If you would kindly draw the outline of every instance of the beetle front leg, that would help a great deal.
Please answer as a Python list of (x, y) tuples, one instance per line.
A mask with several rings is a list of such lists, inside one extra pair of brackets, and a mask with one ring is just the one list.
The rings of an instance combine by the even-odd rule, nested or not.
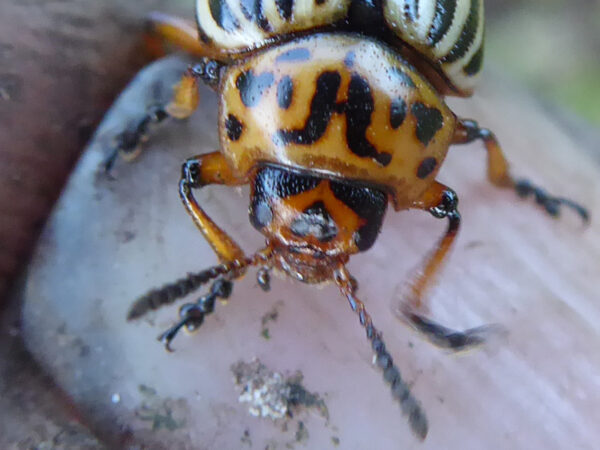
[(515, 180), (510, 172), (508, 163), (494, 134), (488, 129), (482, 128), (473, 120), (460, 119), (454, 134), (453, 144), (466, 144), (478, 139), (482, 139), (488, 154), (488, 163), (487, 172), (489, 181), (493, 184), (500, 187), (514, 189), (520, 197), (527, 197), (532, 195), (537, 203), (545, 209), (547, 213), (554, 217), (559, 216), (561, 204), (571, 208), (585, 221), (589, 221), (589, 215), (588, 210), (575, 202), (565, 198), (550, 195), (543, 189), (534, 185), (526, 179)]
[(157, 309), (187, 295), (202, 285), (214, 280), (210, 291), (196, 302), (183, 305), (180, 309), (180, 321), (160, 336), (159, 340), (170, 350), (169, 344), (182, 327), (191, 332), (199, 328), (207, 314), (213, 313), (216, 298), (227, 299), (231, 293), (232, 287), (231, 280), (243, 276), (248, 266), (255, 265), (266, 266), (270, 253), (269, 248), (247, 257), (237, 243), (210, 218), (200, 206), (193, 194), (193, 190), (212, 184), (217, 184), (233, 186), (244, 184), (247, 180), (235, 176), (220, 151), (189, 158), (183, 165), (180, 186), (180, 195), (185, 207), (197, 226), (217, 255), (221, 264), (181, 279), (149, 292), (137, 299), (129, 311), (128, 319), (132, 320), (140, 317), (149, 311)]
[(448, 218), (448, 228), (432, 253), (427, 257), (417, 275), (410, 286), (409, 298), (400, 305), (399, 311), (412, 327), (421, 333), (436, 346), (458, 351), (483, 343), (491, 331), (495, 331), (493, 326), (487, 325), (469, 329), (464, 331), (456, 331), (445, 327), (423, 316), (420, 311), (426, 310), (425, 305), (427, 291), (434, 283), (442, 268), (459, 230), (461, 218), (457, 208), (458, 204), (458, 198), (455, 192), (441, 183), (435, 182), (425, 193), (419, 201), (414, 204), (415, 208), (429, 211), (435, 218)]

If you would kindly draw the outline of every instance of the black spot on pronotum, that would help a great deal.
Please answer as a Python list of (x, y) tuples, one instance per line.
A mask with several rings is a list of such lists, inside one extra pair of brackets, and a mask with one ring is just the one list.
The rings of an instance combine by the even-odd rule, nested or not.
[(443, 126), (443, 117), (441, 112), (436, 108), (431, 108), (419, 102), (412, 105), (412, 112), (417, 120), (416, 131), (416, 135), (420, 142), (427, 146), (431, 140), (435, 135)]
[(302, 237), (313, 236), (322, 242), (328, 242), (337, 236), (338, 230), (336, 223), (332, 218), (323, 202), (319, 200), (314, 203), (303, 211), (299, 216), (294, 219), (290, 226), (290, 230), (297, 236)]
[(405, 119), (407, 110), (407, 106), (405, 101), (401, 96), (391, 101), (390, 108), (390, 124), (393, 129), (397, 129), (401, 126)]
[(437, 165), (437, 160), (433, 157), (427, 157), (421, 162), (417, 170), (417, 178), (423, 179), (430, 175), (435, 169)]
[(282, 19), (289, 21), (292, 15), (294, 3), (294, 0), (275, 0), (276, 6), (279, 14)]
[(300, 173), (285, 168), (268, 165), (259, 170), (255, 178), (254, 185), (255, 190), (254, 195), (269, 198), (284, 199), (313, 189), (321, 182), (320, 178), (304, 173)]
[(233, 114), (229, 114), (226, 119), (225, 124), (226, 132), (228, 137), (230, 141), (235, 141), (239, 140), (243, 131), (243, 124)]
[(264, 72), (257, 76), (256, 77), (251, 69), (240, 73), (236, 80), (236, 86), (240, 93), (241, 100), (246, 107), (252, 107), (258, 104), (264, 92), (273, 84), (274, 78), (272, 73), (268, 72)]
[(293, 62), (301, 62), (309, 60), (311, 55), (308, 48), (298, 47), (300, 48), (294, 48), (287, 51), (277, 56), (275, 60), (276, 63)]
[(239, 29), (240, 25), (230, 9), (227, 1), (219, 0), (209, 0), (209, 8), (212, 16), (215, 21), (219, 27), (226, 31), (231, 32)]
[(335, 181), (330, 181), (331, 189), (335, 197), (355, 212), (364, 222), (358, 230), (354, 239), (359, 251), (364, 251), (370, 248), (374, 243), (379, 233), (385, 214), (388, 200), (385, 192), (373, 187), (362, 185), (358, 183)]
[(251, 203), (249, 218), (251, 223), (256, 229), (260, 229), (268, 226), (271, 222), (273, 218), (273, 213), (271, 208), (265, 198), (260, 198), (262, 199), (257, 199)]
[(294, 144), (307, 145), (312, 144), (322, 137), (326, 130), (335, 108), (337, 94), (341, 81), (341, 75), (336, 71), (329, 71), (321, 73), (316, 81), (316, 89), (310, 105), (310, 113), (302, 129), (280, 130), (273, 136), (273, 141), (278, 145)]
[(366, 136), (366, 132), (371, 122), (371, 116), (374, 110), (374, 101), (368, 81), (357, 74), (353, 74), (350, 81), (348, 89), (347, 101), (345, 109), (346, 121), (346, 135), (348, 146), (352, 152), (361, 157), (371, 157), (381, 165), (385, 166), (389, 164), (392, 156), (388, 153), (379, 153), (375, 147), (369, 142)]
[(277, 91), (277, 99), (279, 107), (283, 109), (287, 109), (290, 107), (293, 97), (293, 90), (294, 88), (292, 78), (286, 75), (282, 78), (278, 84)]
[(394, 66), (388, 69), (389, 74), (395, 82), (400, 84), (411, 88), (415, 88), (416, 86), (414, 82), (410, 76), (403, 70), (399, 67)]
[(344, 64), (347, 68), (351, 68), (353, 67), (356, 56), (355, 52), (353, 51), (349, 51), (345, 56), (344, 61), (343, 59)]

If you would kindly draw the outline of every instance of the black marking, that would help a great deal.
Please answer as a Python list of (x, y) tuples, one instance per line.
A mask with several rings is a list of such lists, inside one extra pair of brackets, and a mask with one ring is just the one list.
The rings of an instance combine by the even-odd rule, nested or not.
[(287, 75), (280, 80), (277, 89), (277, 99), (279, 107), (283, 109), (287, 109), (290, 107), (293, 97), (293, 90), (294, 88), (292, 79)]
[(417, 170), (417, 178), (423, 179), (427, 177), (434, 171), (437, 166), (437, 162), (436, 158), (432, 157), (427, 157), (422, 161)]
[(479, 14), (480, 0), (471, 0), (471, 6), (469, 14), (461, 32), (460, 36), (451, 50), (445, 57), (441, 59), (441, 62), (446, 63), (451, 63), (457, 61), (465, 55), (472, 43), (476, 35), (479, 25)]
[(236, 80), (236, 86), (240, 93), (241, 100), (246, 107), (252, 107), (258, 104), (264, 92), (273, 84), (274, 78), (272, 73), (268, 72), (264, 72), (257, 76), (256, 77), (251, 69), (240, 73)]
[(413, 22), (417, 20), (418, 20), (419, 16), (418, 11), (418, 1), (420, 0), (405, 0), (404, 5), (404, 12), (405, 16), (409, 21)]
[(215, 21), (219, 27), (226, 31), (231, 32), (236, 30), (240, 28), (240, 25), (230, 9), (226, 0), (209, 0), (209, 8), (212, 16)]
[(406, 86), (410, 88), (415, 88), (416, 86), (414, 82), (410, 76), (403, 70), (399, 67), (395, 66), (388, 69), (388, 74), (395, 79), (397, 83)]
[(375, 147), (369, 142), (366, 136), (366, 132), (371, 122), (371, 116), (374, 110), (374, 102), (370, 87), (367, 80), (353, 73), (348, 89), (347, 103), (345, 108), (346, 122), (346, 135), (348, 146), (353, 153), (361, 157), (371, 157), (381, 165), (385, 166), (389, 164), (391, 160), (391, 155), (385, 152), (379, 153)]
[(398, 97), (391, 102), (390, 109), (390, 124), (393, 129), (397, 129), (401, 126), (405, 119), (407, 111), (407, 105), (405, 101), (402, 97)]
[(317, 5), (321, 5), (325, 3), (328, 0), (315, 0), (315, 4)]
[(337, 93), (341, 82), (341, 77), (339, 73), (335, 71), (329, 71), (321, 73), (316, 81), (316, 89), (310, 105), (310, 113), (302, 129), (280, 130), (273, 136), (273, 141), (278, 145), (285, 145), (290, 143), (304, 145), (310, 145), (320, 139), (325, 132), (335, 108), (336, 104)]
[(374, 243), (379, 233), (385, 214), (387, 206), (387, 196), (385, 192), (376, 188), (362, 185), (356, 183), (340, 182), (331, 180), (330, 183), (331, 189), (335, 197), (346, 205), (356, 213), (365, 222), (358, 230), (355, 237), (355, 242), (360, 252), (370, 248)]
[(412, 106), (412, 112), (417, 120), (416, 135), (420, 142), (427, 146), (436, 133), (443, 127), (443, 117), (441, 112), (436, 108), (432, 108), (428, 107), (422, 103), (418, 102)]
[(370, 36), (379, 36), (387, 27), (384, 16), (383, 0), (351, 0), (350, 7), (348, 13), (348, 19), (352, 29), (354, 30), (358, 30)]
[(290, 230), (297, 236), (302, 237), (313, 236), (322, 242), (328, 242), (335, 238), (339, 232), (336, 224), (329, 213), (323, 201), (319, 200), (314, 203), (303, 211), (297, 218), (295, 218), (290, 226)]
[(242, 134), (244, 126), (233, 114), (229, 114), (226, 119), (225, 124), (226, 132), (228, 137), (231, 141), (235, 141), (239, 140)]
[(294, 4), (294, 0), (275, 0), (276, 6), (279, 14), (282, 19), (289, 21), (292, 16), (293, 8)]
[[(262, 0), (240, 0), (240, 4), (242, 12), (247, 19), (257, 24), (262, 30), (267, 31), (272, 31), (272, 28), (270, 24), (263, 14), (262, 5)], [(226, 1), (228, 0), (221, 0)]]
[(308, 174), (300, 173), (276, 166), (268, 165), (259, 170), (254, 180), (254, 196), (263, 197), (266, 199), (282, 199), (314, 189), (322, 180), (318, 177), (313, 176)]
[(344, 64), (347, 68), (351, 68), (353, 67), (356, 56), (354, 51), (349, 51), (346, 55), (343, 62), (344, 62)]
[(464, 67), (463, 72), (468, 76), (472, 76), (480, 72), (482, 66), (483, 60), (484, 49), (483, 48), (483, 42), (479, 49), (472, 57), (468, 64)]
[(454, 19), (457, 4), (457, 0), (437, 0), (435, 9), (435, 13), (428, 36), (428, 44), (432, 47), (444, 38), (450, 27)]
[(276, 63), (293, 62), (299, 62), (308, 61), (311, 56), (309, 49), (301, 47), (299, 48), (294, 48), (283, 53), (276, 57), (275, 61)]

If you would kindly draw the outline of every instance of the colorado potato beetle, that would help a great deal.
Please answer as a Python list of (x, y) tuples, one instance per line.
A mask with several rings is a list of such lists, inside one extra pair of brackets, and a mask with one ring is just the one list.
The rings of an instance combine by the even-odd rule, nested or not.
[[(525, 180), (514, 179), (494, 134), (471, 120), (459, 119), (444, 102), (444, 95), (470, 96), (481, 69), (483, 54), (483, 0), (197, 0), (197, 29), (180, 19), (160, 14), (151, 15), (149, 25), (153, 42), (172, 42), (201, 59), (182, 76), (171, 103), (150, 110), (134, 129), (120, 136), (117, 147), (107, 164), (107, 170), (118, 154), (133, 157), (151, 126), (168, 118), (185, 119), (198, 107), (198, 80), (210, 85), (219, 95), (220, 150), (192, 157), (183, 164), (179, 190), (183, 204), (219, 258), (220, 264), (144, 294), (134, 303), (127, 317), (131, 320), (185, 296), (212, 280), (209, 293), (180, 308), (180, 321), (159, 337), (167, 349), (180, 328), (197, 329), (214, 309), (216, 299), (230, 297), (233, 281), (243, 276), (250, 266), (258, 267), (258, 283), (267, 291), (272, 268), (306, 283), (334, 282), (356, 312), (375, 353), (376, 360), (417, 437), (424, 439), (428, 428), (425, 414), (409, 390), (363, 304), (356, 296), (358, 284), (345, 267), (351, 255), (368, 250), (377, 238), (389, 202), (396, 211), (414, 208), (448, 220), (448, 228), (412, 283), (402, 311), (408, 322), (436, 345), (456, 351), (482, 342), (489, 328), (480, 327), (464, 331), (452, 331), (423, 316), (427, 292), (450, 249), (461, 224), (456, 192), (435, 180), (450, 145), (482, 140), (488, 155), (488, 180), (497, 186), (516, 190), (523, 197), (530, 195), (552, 216), (558, 215), (561, 204), (569, 207), (588, 221), (588, 211), (572, 201), (550, 195)], [(250, 185), (249, 217), (252, 225), (266, 237), (266, 247), (249, 256), (205, 213), (192, 192), (211, 184), (233, 186)]]

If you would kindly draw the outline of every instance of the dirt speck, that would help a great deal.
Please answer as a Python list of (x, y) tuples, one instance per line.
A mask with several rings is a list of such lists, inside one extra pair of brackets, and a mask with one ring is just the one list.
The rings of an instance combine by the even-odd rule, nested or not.
[(261, 319), (261, 330), (260, 334), (264, 339), (269, 340), (271, 337), (270, 331), (267, 325), (271, 322), (275, 322), (278, 318), (279, 314), (279, 310), (283, 304), (283, 301), (279, 300), (275, 304), (272, 308), (263, 315)]
[(328, 409), (324, 401), (318, 394), (309, 391), (302, 385), (303, 377), (301, 373), (297, 372), (290, 376), (285, 376), (281, 373), (269, 370), (266, 366), (257, 359), (249, 363), (242, 361), (233, 364), (231, 368), (236, 386), (240, 387), (242, 391), (239, 397), (239, 401), (249, 404), (248, 410), (253, 416), (262, 417), (268, 417), (274, 420), (293, 416), (302, 409), (314, 409), (323, 417), (328, 420), (329, 416)]
[(138, 389), (143, 398), (141, 404), (135, 411), (137, 417), (144, 422), (150, 422), (152, 431), (164, 430), (173, 431), (185, 426), (185, 420), (177, 418), (184, 416), (187, 411), (187, 404), (185, 399), (173, 399), (160, 397), (155, 389), (151, 387), (141, 384)]

